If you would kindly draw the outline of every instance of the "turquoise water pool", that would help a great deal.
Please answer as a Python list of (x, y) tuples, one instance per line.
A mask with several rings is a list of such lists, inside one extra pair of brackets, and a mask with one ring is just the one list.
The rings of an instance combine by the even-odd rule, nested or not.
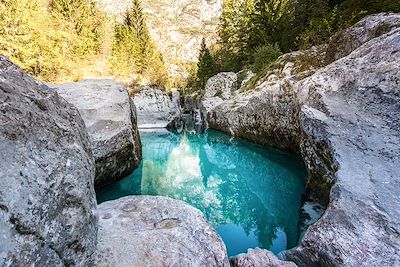
[(141, 132), (143, 148), (143, 160), (139, 168), (130, 176), (98, 192), (98, 203), (128, 195), (155, 195), (166, 196), (184, 201), (201, 210), (209, 221), (215, 228), (225, 242), (230, 257), (244, 252), (249, 248), (262, 247), (277, 253), (297, 245), (299, 237), (299, 221), (302, 195), (304, 191), (307, 173), (304, 164), (297, 156), (277, 150), (270, 149), (241, 140), (234, 139), (222, 133), (214, 131), (208, 131), (202, 134), (176, 134), (166, 131), (156, 131), (152, 132)]

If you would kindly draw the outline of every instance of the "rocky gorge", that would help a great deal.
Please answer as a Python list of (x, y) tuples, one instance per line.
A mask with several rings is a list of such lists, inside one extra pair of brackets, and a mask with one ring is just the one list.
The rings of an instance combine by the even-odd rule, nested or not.
[[(400, 142), (399, 107), (400, 99), (400, 14), (380, 14), (366, 18), (351, 28), (333, 37), (328, 45), (284, 55), (278, 60), (278, 66), (261, 77), (247, 73), (244, 83), (236, 73), (221, 73), (211, 78), (201, 99), (195, 96), (186, 97), (181, 108), (175, 95), (171, 97), (157, 88), (145, 87), (131, 100), (123, 87), (110, 80), (91, 80), (57, 86), (47, 85), (35, 80), (5, 58), (0, 56), (0, 179), (0, 233), (3, 241), (0, 246), (0, 266), (230, 266), (353, 266), (398, 266), (400, 262), (399, 166)], [(94, 186), (103, 186), (122, 177), (136, 168), (141, 156), (141, 146), (138, 128), (165, 127), (181, 116), (182, 110), (200, 114), (207, 126), (258, 143), (290, 150), (301, 154), (309, 170), (308, 196), (327, 203), (326, 214), (306, 231), (298, 247), (285, 252), (280, 257), (293, 262), (280, 261), (268, 251), (257, 249), (228, 260), (224, 244), (199, 211), (182, 202), (162, 197), (128, 197), (97, 205)], [(253, 82), (254, 86), (248, 90), (247, 85)]]
[[(399, 130), (400, 36), (399, 27), (400, 17), (396, 14), (381, 14), (366, 18), (347, 30), (333, 37), (328, 45), (303, 52), (296, 52), (282, 56), (278, 62), (279, 68), (274, 69), (256, 82), (255, 88), (249, 91), (240, 90), (237, 85), (237, 75), (233, 73), (220, 74), (210, 79), (203, 100), (202, 112), (205, 122), (212, 128), (259, 143), (300, 152), (309, 170), (309, 194), (328, 204), (326, 212), (318, 222), (307, 230), (298, 248), (286, 252), (284, 257), (293, 261), (299, 266), (395, 266), (400, 264), (398, 249), (400, 245), (399, 232), (399, 180), (398, 161), (400, 135)], [(315, 51), (320, 51), (315, 64), (302, 65), (307, 57), (315, 57)], [(322, 60), (324, 67), (318, 66)]]
[[(57, 86), (43, 84), (25, 73), (1, 55), (0, 64), (1, 133), (1, 156), (0, 221), (1, 227), (0, 266), (122, 266), (137, 266), (182, 264), (187, 265), (196, 264), (200, 266), (229, 266), (226, 250), (220, 238), (199, 211), (182, 202), (162, 197), (129, 197), (106, 203), (97, 206), (94, 188), (106, 185), (120, 178), (126, 172), (131, 172), (141, 158), (141, 145), (136, 118), (136, 109), (126, 90), (120, 85), (111, 80), (89, 80)], [(119, 246), (128, 229), (133, 229), (125, 246)], [(146, 249), (137, 247), (138, 242), (148, 245)], [(68, 103), (61, 95), (73, 104)]]

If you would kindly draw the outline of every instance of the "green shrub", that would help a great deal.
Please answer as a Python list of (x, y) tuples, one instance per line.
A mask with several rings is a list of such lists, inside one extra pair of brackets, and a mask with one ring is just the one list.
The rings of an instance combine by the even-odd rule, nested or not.
[(253, 67), (252, 67), (254, 72), (258, 73), (264, 69), (266, 67), (275, 62), (280, 55), (282, 55), (282, 53), (278, 45), (279, 44), (270, 45), (272, 44), (268, 44), (259, 47), (256, 49), (253, 55)]

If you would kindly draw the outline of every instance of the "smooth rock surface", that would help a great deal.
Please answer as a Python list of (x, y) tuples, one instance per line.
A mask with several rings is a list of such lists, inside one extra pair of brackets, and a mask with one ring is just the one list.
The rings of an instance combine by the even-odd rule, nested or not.
[(348, 55), (363, 44), (372, 39), (387, 33), (396, 28), (400, 27), (400, 14), (392, 13), (383, 13), (372, 16), (368, 16), (363, 19), (352, 27), (342, 31), (332, 37), (328, 43), (327, 52), (325, 59), (326, 63), (331, 63), (343, 57)]
[(97, 227), (94, 212), (96, 201), (93, 183), (95, 174), (95, 166), (85, 125), (77, 109), (63, 99), (53, 90), (24, 73), (4, 57), (0, 55), (0, 266), (89, 266), (88, 259), (95, 249)]
[[(214, 82), (218, 76), (211, 78), (207, 84), (206, 93), (203, 99), (203, 117), (211, 128), (223, 131), (232, 135), (250, 140), (257, 143), (264, 144), (296, 150), (298, 126), (295, 115), (298, 111), (298, 106), (295, 100), (295, 95), (292, 91), (292, 86), (295, 79), (289, 70), (286, 70), (287, 77), (284, 72), (280, 71), (279, 75), (273, 73), (267, 77), (264, 81), (258, 83), (256, 89), (246, 92), (231, 94), (232, 89), (236, 88), (233, 82), (226, 83), (218, 82)], [(219, 91), (221, 87), (224, 88), (225, 95), (228, 98), (213, 97), (211, 92)], [(293, 68), (292, 63), (287, 63), (288, 67), (284, 69)], [(230, 86), (221, 86), (221, 84), (230, 84)], [(213, 85), (217, 89), (210, 89)], [(279, 80), (278, 76), (283, 77)]]
[(137, 127), (135, 107), (124, 87), (112, 80), (86, 80), (76, 83), (70, 83), (54, 86), (60, 95), (77, 107), (87, 127), (96, 164), (96, 171), (95, 186), (103, 186), (125, 177), (130, 174), (140, 164), (141, 156), (141, 145), (139, 133)]
[(164, 91), (157, 87), (149, 86), (142, 86), (139, 88), (139, 92), (134, 95), (133, 100), (137, 108), (138, 126), (140, 128), (166, 128), (172, 123), (177, 120), (181, 117), (181, 113), (179, 95), (178, 91), (173, 91), (171, 97)]
[(237, 256), (230, 259), (231, 267), (296, 267), (297, 265), (292, 262), (288, 261), (282, 261), (277, 258), (273, 253), (267, 250), (256, 248), (258, 249), (249, 249), (246, 254), (241, 254)]
[[(275, 73), (271, 73), (258, 82), (254, 90), (238, 94), (213, 108), (206, 115), (210, 127), (261, 143), (301, 152), (310, 174), (309, 193), (329, 202), (326, 212), (318, 222), (307, 230), (299, 247), (286, 253), (286, 257), (301, 266), (400, 266), (400, 169), (400, 61), (400, 28), (395, 26), (387, 33), (371, 39), (360, 45), (348, 55), (317, 71), (313, 75), (295, 71), (295, 63), (289, 63)], [(367, 17), (365, 21), (379, 21), (391, 24), (383, 15)], [(353, 31), (358, 31), (357, 24)]]
[(99, 219), (98, 245), (94, 260), (96, 266), (118, 266), (122, 267), (129, 266), (229, 266), (225, 246), (215, 231), (205, 220), (201, 212), (183, 202), (164, 197), (142, 196), (132, 196), (100, 204), (98, 209)]

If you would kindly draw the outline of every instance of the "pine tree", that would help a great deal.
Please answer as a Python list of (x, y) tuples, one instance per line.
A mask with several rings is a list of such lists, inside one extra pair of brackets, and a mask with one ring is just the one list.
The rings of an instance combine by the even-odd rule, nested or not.
[(142, 40), (148, 38), (148, 36), (147, 25), (146, 27), (143, 11), (140, 1), (138, 0), (133, 0), (133, 6), (132, 6), (130, 14), (131, 18), (131, 25), (136, 33), (138, 40)]
[(251, 17), (254, 12), (254, 0), (225, 0), (223, 7), (223, 12), (221, 18), (221, 27), (219, 33), (221, 40), (222, 49), (218, 53), (217, 58), (223, 58), (223, 64), (220, 68), (224, 70), (235, 71), (240, 70), (243, 66), (248, 63), (247, 61), (250, 57), (252, 53), (248, 48), (248, 45), (253, 27)]
[(145, 16), (139, 0), (133, 0), (131, 8), (125, 12), (123, 23), (115, 26), (115, 42), (113, 48), (111, 63), (113, 73), (125, 76), (129, 76), (133, 74), (140, 74), (146, 81), (148, 83), (156, 84), (164, 87), (168, 85), (168, 76), (166, 67), (161, 55), (152, 40), (146, 25)]
[(252, 17), (252, 24), (254, 24), (254, 28), (252, 32), (251, 39), (248, 45), (248, 49), (252, 51), (261, 45), (264, 45), (270, 43), (280, 43), (281, 37), (288, 38), (288, 31), (282, 31), (282, 23), (288, 20), (287, 8), (288, 0), (255, 0), (255, 9), (254, 13)]
[(146, 67), (145, 62), (146, 57), (150, 52), (154, 48), (150, 46), (150, 37), (145, 22), (143, 11), (139, 0), (132, 0), (132, 7), (126, 11), (122, 25), (116, 25), (115, 31), (116, 39), (113, 51), (114, 57), (119, 63), (115, 62), (116, 72), (120, 67), (124, 71), (124, 75), (135, 73), (143, 74)]
[[(144, 16), (143, 10), (141, 4), (139, 0), (133, 0), (132, 6), (126, 13), (124, 19), (124, 25), (129, 34), (133, 35), (130, 42), (135, 42), (137, 47), (133, 50), (136, 61), (135, 64), (137, 68), (139, 73), (143, 73), (145, 71), (146, 57), (153, 52), (151, 51), (154, 50), (154, 46), (151, 44), (150, 35), (147, 29)], [(139, 49), (139, 51), (135, 50)]]
[(202, 40), (200, 51), (199, 58), (197, 66), (198, 66), (197, 75), (197, 84), (198, 88), (204, 88), (206, 81), (215, 74), (215, 63), (210, 51), (206, 44), (204, 37)]
[(80, 38), (76, 43), (75, 51), (86, 58), (87, 54), (99, 53), (104, 37), (104, 22), (106, 18), (105, 14), (98, 9), (94, 1), (80, 0), (51, 0), (49, 3), (49, 7), (56, 19), (60, 19), (73, 24), (76, 33)]

